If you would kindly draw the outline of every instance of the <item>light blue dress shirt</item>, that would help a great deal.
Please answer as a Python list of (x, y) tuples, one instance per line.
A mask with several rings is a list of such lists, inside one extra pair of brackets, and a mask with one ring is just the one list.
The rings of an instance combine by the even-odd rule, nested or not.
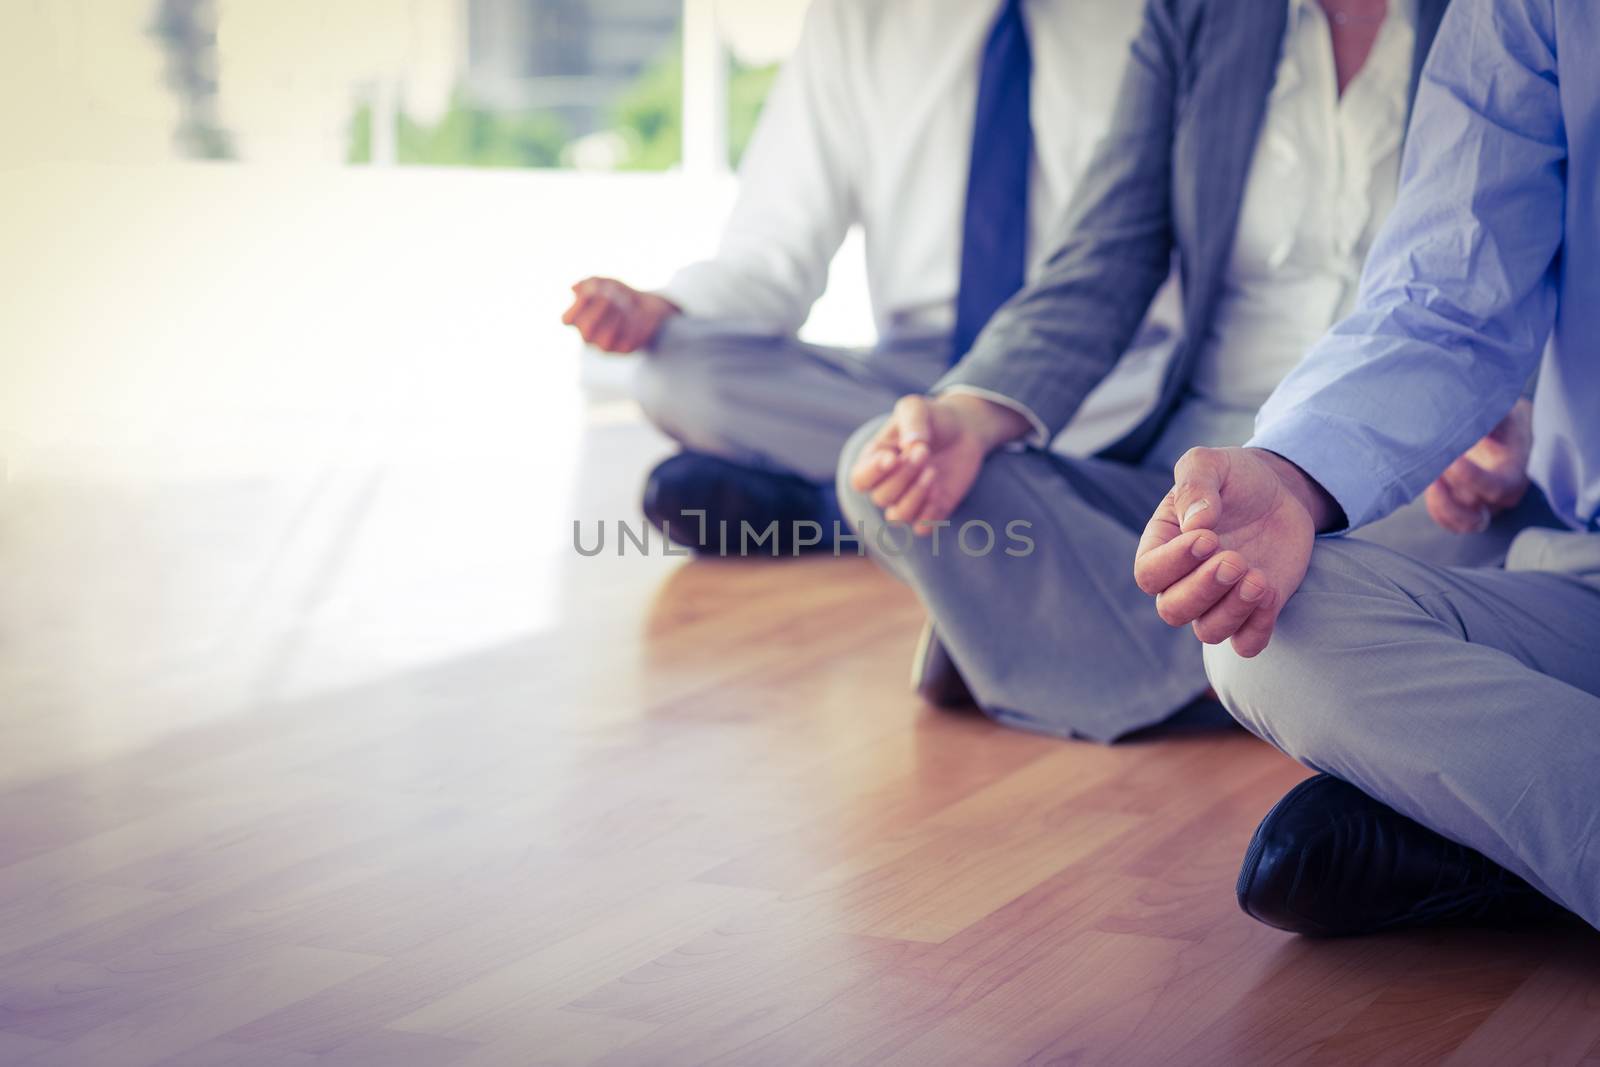
[(1402, 167), (1399, 201), (1379, 234), (1364, 269), (1357, 309), (1317, 344), (1262, 408), (1251, 445), (1283, 454), (1317, 480), (1342, 506), (1352, 528), (1372, 522), (1419, 495), (1455, 459), (1506, 416), (1544, 354), (1535, 402), (1532, 474), (1559, 515), (1576, 526), (1600, 530), (1600, 217), (1600, 3), (1595, 0), (1455, 0), (1444, 18), (1419, 86)]

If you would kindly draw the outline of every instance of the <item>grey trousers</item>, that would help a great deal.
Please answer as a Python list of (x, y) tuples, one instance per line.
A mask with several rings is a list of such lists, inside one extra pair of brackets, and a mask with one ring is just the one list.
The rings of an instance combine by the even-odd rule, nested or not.
[(1241, 660), (1225, 645), (1206, 651), (1208, 671), (1227, 707), (1252, 731), (1309, 766), (1333, 774), (1447, 837), (1475, 848), (1520, 875), (1596, 927), (1600, 923), (1600, 535), (1530, 528), (1515, 539), (1503, 568), (1442, 568), (1373, 544), (1338, 538), (1318, 543), (1306, 580), (1282, 613), (1269, 649), (1253, 660)]
[(865, 352), (807, 344), (787, 335), (766, 335), (724, 323), (674, 317), (639, 366), (633, 393), (647, 416), (659, 429), (685, 447), (757, 468), (794, 474), (821, 485), (831, 485), (841, 449), (853, 431), (868, 419), (888, 412), (902, 395), (925, 392), (948, 368), (949, 340), (942, 336), (896, 338)]
[[(1000, 723), (1054, 735), (1108, 742), (1167, 719), (1208, 689), (1200, 645), (1190, 630), (1167, 627), (1131, 577), (1138, 536), (1172, 483), (1172, 465), (1190, 446), (1240, 444), (1250, 435), (1254, 413), (1193, 400), (1177, 412), (1141, 467), (1092, 458), (1071, 458), (1031, 450), (990, 455), (971, 493), (952, 516), (953, 529), (980, 520), (1001, 534), (1014, 520), (1025, 521), (1036, 548), (1025, 558), (995, 552), (974, 559), (951, 546), (953, 538), (917, 539), (905, 552), (885, 553), (866, 538), (873, 555), (917, 592), (981, 710)], [(1464, 539), (1435, 527), (1419, 504), (1364, 531), (1362, 536), (1444, 563), (1492, 562), (1502, 557), (1523, 517), (1505, 518), (1484, 535)], [(851, 490), (840, 475), (839, 504), (852, 524), (882, 524), (882, 516), (869, 497)], [(881, 419), (862, 428), (843, 452), (840, 472), (847, 472)]]

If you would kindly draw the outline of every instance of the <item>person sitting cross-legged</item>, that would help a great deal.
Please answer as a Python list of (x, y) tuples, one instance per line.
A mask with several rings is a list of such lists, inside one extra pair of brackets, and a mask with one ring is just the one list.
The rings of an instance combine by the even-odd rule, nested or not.
[[(1160, 618), (1206, 641), (1208, 673), (1227, 708), (1248, 728), (1321, 773), (1298, 786), (1265, 816), (1246, 855), (1237, 888), (1242, 907), (1258, 920), (1310, 935), (1362, 934), (1424, 924), (1573, 916), (1600, 927), (1600, 444), (1600, 67), (1592, 61), (1600, 14), (1587, 0), (1459, 0), (1443, 22), (1419, 91), (1399, 200), (1370, 257), (1356, 309), (1327, 334), (1272, 396), (1245, 448), (1196, 449), (1177, 463), (1173, 487), (1148, 521), (1134, 567)], [(1532, 470), (1563, 526), (1521, 530), (1502, 566), (1454, 567), (1336, 534), (1368, 525), (1422, 493), (1464, 447), (1502, 417), (1537, 364)]]
[[(863, 524), (948, 521), (952, 528), (889, 552), (868, 538), (885, 564), (914, 587), (931, 616), (914, 673), (920, 688), (936, 704), (970, 699), (1001, 724), (1068, 737), (1109, 742), (1152, 727), (1233, 724), (1207, 692), (1199, 644), (1155, 620), (1124, 565), (1151, 510), (1170, 486), (1172, 463), (1190, 446), (1239, 444), (1249, 436), (1257, 407), (1321, 334), (1352, 304), (1364, 254), (1394, 199), (1411, 86), (1445, 5), (1439, 0), (1158, 0), (1148, 5), (1114, 121), (1044, 271), (993, 318), (970, 353), (926, 395), (904, 398), (893, 415), (863, 428), (842, 457), (840, 500), (850, 519)], [(1444, 562), (1495, 558), (1505, 547), (1513, 506), (1538, 511), (1538, 493), (1524, 494), (1528, 408), (1524, 403), (1443, 479), (1434, 510), (1445, 530), (1420, 506), (1364, 534)], [(1154, 412), (1127, 437), (1093, 458), (1062, 457), (1036, 448), (1073, 417), (1084, 398), (1116, 367), (1175, 251), (1181, 264), (1186, 333)], [(956, 538), (972, 522), (1000, 531), (1024, 522), (1032, 554), (964, 555)]]
[[(927, 388), (968, 346), (994, 310), (1021, 286), (1050, 249), (1043, 237), (1068, 201), (1095, 144), (1107, 127), (1139, 11), (1129, 0), (815, 0), (800, 43), (775, 84), (741, 166), (739, 195), (715, 257), (684, 268), (659, 291), (641, 291), (613, 278), (589, 278), (577, 283), (565, 319), (590, 343), (612, 353), (639, 353), (635, 393), (647, 417), (684, 449), (651, 472), (643, 494), (645, 514), (680, 542), (704, 552), (720, 553), (723, 522), (734, 553), (744, 521), (758, 532), (779, 523), (771, 549), (786, 555), (811, 539), (830, 546), (838, 514), (832, 479), (842, 445), (860, 423), (891, 408), (897, 396)], [(804, 343), (796, 336), (826, 284), (830, 262), (853, 225), (863, 231), (878, 342), (866, 352)], [(1074, 431), (1089, 445), (1137, 418), (1151, 375), (1132, 374), (1102, 392), (1097, 413), (1086, 414)], [(1177, 310), (1169, 306), (1135, 345), (1155, 371), (1175, 342)], [(795, 530), (813, 521), (826, 535)]]

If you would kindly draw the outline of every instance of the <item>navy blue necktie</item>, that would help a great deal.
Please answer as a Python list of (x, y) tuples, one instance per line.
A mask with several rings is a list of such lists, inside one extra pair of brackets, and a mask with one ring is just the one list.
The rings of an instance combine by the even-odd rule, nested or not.
[(963, 231), (960, 276), (951, 362), (961, 359), (997, 309), (1024, 285), (1025, 281), (1029, 174), (1032, 152), (1030, 113), (1031, 53), (1020, 0), (1005, 0), (985, 45), (982, 58)]

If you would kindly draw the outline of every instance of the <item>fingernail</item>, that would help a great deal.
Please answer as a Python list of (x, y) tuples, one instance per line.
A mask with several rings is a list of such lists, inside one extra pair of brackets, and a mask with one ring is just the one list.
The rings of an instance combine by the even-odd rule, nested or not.
[(1218, 547), (1218, 543), (1213, 537), (1203, 536), (1196, 539), (1192, 544), (1191, 551), (1194, 557), (1198, 559), (1204, 559), (1210, 556)]
[(1186, 524), (1195, 516), (1209, 507), (1208, 501), (1202, 499), (1191, 504), (1182, 517), (1181, 524)]
[(1223, 562), (1216, 571), (1216, 579), (1220, 584), (1231, 585), (1238, 581), (1245, 573), (1244, 569), (1231, 562)]
[(1253, 603), (1261, 599), (1266, 592), (1266, 588), (1254, 582), (1245, 582), (1240, 588), (1239, 594), (1242, 601)]

